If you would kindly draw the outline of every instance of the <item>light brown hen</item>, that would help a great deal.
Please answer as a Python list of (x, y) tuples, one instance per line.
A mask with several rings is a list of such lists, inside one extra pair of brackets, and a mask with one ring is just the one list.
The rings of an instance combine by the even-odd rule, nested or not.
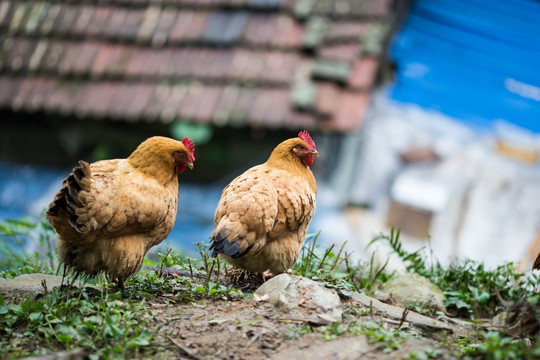
[(46, 213), (47, 218), (57, 232), (57, 248), (60, 259), (67, 270), (73, 270), (76, 274), (91, 277), (103, 272), (121, 288), (124, 288), (124, 281), (141, 269), (144, 256), (151, 247), (160, 243), (172, 230), (177, 213), (178, 193), (178, 173), (182, 172), (188, 167), (192, 170), (194, 159), (194, 141), (184, 138), (181, 142), (165, 137), (151, 137), (139, 145), (137, 149), (126, 159), (101, 160), (91, 164), (81, 161), (64, 181)]
[(215, 213), (215, 229), (212, 234), (211, 255), (215, 257), (220, 254), (235, 267), (258, 273), (269, 271), (274, 275), (285, 272), (296, 262), (305, 237), (307, 228), (314, 214), (316, 205), (316, 181), (309, 167), (313, 163), (313, 156), (319, 156), (313, 141), (307, 132), (303, 130), (298, 137), (286, 140), (278, 145), (265, 163), (251, 168), (232, 181), (223, 191)]

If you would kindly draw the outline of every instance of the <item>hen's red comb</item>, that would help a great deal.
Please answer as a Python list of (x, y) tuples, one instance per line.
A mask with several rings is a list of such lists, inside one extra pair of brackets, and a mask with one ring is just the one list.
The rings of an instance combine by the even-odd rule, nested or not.
[(316, 146), (314, 142), (307, 131), (305, 130), (298, 134), (298, 137), (307, 143), (310, 148), (310, 150), (315, 150), (316, 148)]
[(189, 139), (186, 137), (181, 141), (188, 150), (190, 155), (189, 156), (189, 160), (190, 162), (194, 162), (195, 160), (194, 154), (195, 146), (194, 141), (191, 139)]

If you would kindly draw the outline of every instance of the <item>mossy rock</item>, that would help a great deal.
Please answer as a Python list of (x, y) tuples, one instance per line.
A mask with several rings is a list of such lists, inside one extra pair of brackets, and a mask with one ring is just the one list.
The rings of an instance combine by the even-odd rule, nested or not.
[(376, 296), (379, 300), (392, 303), (405, 308), (413, 308), (419, 306), (434, 311), (441, 311), (446, 312), (446, 308), (444, 304), (446, 298), (441, 289), (424, 277), (417, 274), (411, 274), (398, 277), (386, 282), (376, 294)]

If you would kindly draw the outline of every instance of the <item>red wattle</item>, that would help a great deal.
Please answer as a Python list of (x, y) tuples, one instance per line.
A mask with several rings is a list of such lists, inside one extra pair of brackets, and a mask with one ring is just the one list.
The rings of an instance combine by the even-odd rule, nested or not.
[(186, 165), (184, 164), (177, 164), (175, 169), (176, 171), (176, 173), (181, 173), (185, 171), (186, 167)]
[(307, 166), (311, 166), (314, 160), (314, 157), (311, 155), (307, 155), (302, 158), (302, 163)]

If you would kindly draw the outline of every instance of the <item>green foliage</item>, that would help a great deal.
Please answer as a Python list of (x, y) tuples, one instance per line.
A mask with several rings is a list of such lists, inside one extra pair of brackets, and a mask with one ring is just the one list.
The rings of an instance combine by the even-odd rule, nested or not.
[(346, 287), (348, 286), (339, 280), (343, 279), (343, 274), (339, 274), (338, 268), (345, 260), (348, 255), (342, 256), (345, 243), (341, 246), (337, 254), (334, 252), (335, 244), (323, 251), (320, 250), (317, 242), (320, 232), (312, 235), (308, 235), (303, 247), (301, 248), (300, 255), (298, 260), (292, 269), (294, 273), (314, 280), (318, 280), (332, 284), (342, 283)]
[(369, 263), (360, 263), (355, 266), (350, 266), (347, 258), (346, 261), (346, 267), (349, 281), (353, 286), (354, 290), (358, 292), (363, 292), (369, 294), (379, 285), (387, 281), (392, 278), (393, 274), (389, 274), (384, 271), (386, 268), (388, 261), (381, 266), (375, 264), (374, 257), (373, 253)]
[[(8, 220), (4, 222), (0, 222), (0, 269), (3, 270), (0, 276), (10, 279), (24, 273), (37, 273), (54, 274), (56, 269), (55, 240), (56, 238), (54, 230), (47, 220), (43, 218), (37, 223), (30, 219), (23, 218), (18, 220)], [(36, 240), (43, 252), (35, 252), (30, 254), (25, 251), (23, 244), (26, 239)]]
[(368, 247), (377, 242), (381, 241), (385, 241), (389, 244), (392, 249), (403, 261), (408, 271), (413, 271), (421, 275), (424, 275), (424, 273), (429, 267), (426, 262), (422, 253), (423, 248), (411, 253), (407, 252), (402, 246), (400, 239), (400, 228), (396, 231), (392, 226), (391, 230), (390, 235), (380, 234), (376, 236), (372, 239), (368, 245)]
[(333, 323), (326, 326), (316, 327), (311, 327), (309, 324), (305, 323), (294, 328), (287, 338), (299, 338), (306, 334), (313, 333), (317, 334), (326, 340), (331, 340), (341, 336), (349, 334), (356, 335), (365, 335), (370, 343), (376, 344), (376, 347), (386, 353), (390, 353), (401, 348), (401, 344), (406, 340), (414, 336), (397, 328), (388, 328), (382, 324), (371, 321), (353, 321), (348, 323)]
[(502, 360), (535, 359), (540, 358), (540, 340), (538, 336), (531, 346), (527, 346), (523, 340), (519, 339), (515, 339), (505, 336), (499, 332), (493, 331), (477, 333), (479, 342), (471, 343), (471, 339), (461, 340), (460, 347), (463, 352), (463, 358), (469, 360), (469, 359)]
[(221, 258), (211, 258), (207, 252), (207, 247), (198, 242), (199, 252), (202, 258), (196, 259), (182, 256), (169, 249), (165, 252), (159, 252), (158, 267), (162, 269), (167, 268), (175, 268), (178, 272), (169, 273), (165, 271), (141, 271), (127, 282), (127, 288), (124, 294), (134, 297), (142, 297), (151, 298), (163, 294), (171, 294), (174, 300), (194, 301), (206, 298), (234, 300), (244, 298), (244, 293), (230, 284), (224, 284), (221, 271), (225, 266)]
[(444, 270), (439, 264), (434, 268), (430, 279), (442, 289), (447, 297), (446, 306), (455, 309), (460, 316), (467, 316), (472, 318), (491, 317), (505, 309), (503, 302), (520, 302), (540, 292), (540, 279), (538, 274), (531, 273), (528, 277), (515, 272), (515, 266), (511, 263), (501, 265), (492, 270), (487, 270), (482, 263), (477, 263), (471, 260), (462, 260)]
[(400, 349), (403, 342), (412, 336), (412, 335), (402, 331), (398, 328), (386, 328), (381, 324), (372, 321), (368, 321), (360, 324), (360, 332), (366, 335), (370, 343), (378, 343), (383, 352), (388, 353)]
[(428, 349), (424, 351), (414, 352), (413, 352), (404, 357), (404, 359), (418, 359), (422, 360), (435, 359), (444, 354), (443, 350), (439, 349)]
[(311, 327), (308, 323), (302, 323), (302, 324), (293, 328), (292, 329), (290, 333), (285, 336), (285, 339), (289, 340), (290, 339), (296, 339), (300, 338), (305, 335), (310, 333), (314, 333)]
[(345, 290), (349, 291), (353, 290), (357, 291), (368, 292), (377, 284), (386, 281), (391, 276), (384, 273), (385, 264), (381, 267), (374, 266), (373, 258), (370, 263), (360, 263), (352, 265), (349, 260), (350, 254), (344, 252), (345, 242), (341, 245), (336, 254), (336, 246), (333, 244), (323, 252), (317, 242), (320, 233), (308, 235), (300, 253), (299, 259), (292, 268), (294, 274), (300, 275), (320, 282), (327, 287), (334, 288), (339, 291)]
[(86, 290), (56, 288), (38, 300), (26, 299), (21, 303), (6, 305), (0, 296), (0, 345), (4, 350), (3, 354), (6, 358), (41, 354), (45, 351), (69, 350), (82, 347), (94, 354), (89, 358), (117, 359), (132, 358), (139, 352), (141, 347), (148, 346), (155, 335), (149, 326), (144, 301), (124, 301), (121, 294)]
[(435, 260), (427, 261), (423, 248), (413, 252), (408, 252), (403, 249), (400, 239), (400, 231), (392, 230), (389, 236), (381, 234), (373, 239), (370, 244), (380, 241), (386, 241), (397, 255), (403, 260), (407, 270), (414, 272), (427, 278), (441, 288), (447, 298), (445, 304), (449, 310), (455, 315), (472, 318), (479, 318), (492, 317), (505, 308), (502, 300), (509, 302), (518, 302), (540, 292), (540, 278), (538, 274), (532, 273), (528, 276), (524, 276), (515, 272), (515, 265), (511, 263), (503, 264), (492, 270), (486, 269), (484, 264), (471, 260), (459, 260), (447, 268), (443, 268), (441, 264)]

